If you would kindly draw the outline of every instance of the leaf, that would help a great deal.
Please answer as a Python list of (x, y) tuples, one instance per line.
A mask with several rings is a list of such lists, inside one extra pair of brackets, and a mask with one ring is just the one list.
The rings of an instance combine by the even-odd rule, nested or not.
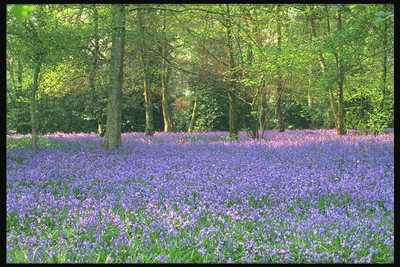
[(373, 22), (374, 23), (378, 23), (387, 19), (394, 16), (393, 12), (389, 12), (379, 11), (375, 13), (375, 17), (376, 16)]
[(71, 9), (79, 9), (82, 7), (78, 4), (66, 4), (67, 7)]
[(352, 4), (347, 7), (351, 10), (356, 9), (357, 11), (357, 9), (359, 10), (364, 9), (369, 5), (365, 4)]
[(334, 11), (337, 11), (342, 8), (342, 5), (340, 4), (335, 4), (329, 7)]
[(11, 14), (13, 14), (18, 21), (22, 21), (30, 18), (30, 13), (31, 12), (36, 8), (31, 5), (13, 5), (9, 10)]
[(375, 13), (376, 16), (381, 17), (385, 16), (386, 14), (386, 12), (380, 11), (379, 11)]

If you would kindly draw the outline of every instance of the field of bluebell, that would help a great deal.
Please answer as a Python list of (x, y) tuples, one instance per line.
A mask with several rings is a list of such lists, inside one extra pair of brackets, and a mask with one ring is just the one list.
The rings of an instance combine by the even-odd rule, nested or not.
[(252, 140), (243, 132), (240, 140), (227, 140), (227, 132), (197, 133), (156, 133), (152, 138), (140, 133), (126, 133), (122, 135), (122, 146), (118, 149), (102, 149), (103, 138), (93, 134), (54, 134), (43, 137), (51, 143), (36, 150), (24, 146), (7, 150), (7, 262), (139, 262), (143, 263), (158, 262), (240, 262), (296, 263), (365, 262), (384, 263), (393, 262), (394, 246), (394, 154), (393, 131), (380, 135), (349, 135), (338, 137), (334, 130), (293, 130), (281, 133), (266, 131), (264, 140)]

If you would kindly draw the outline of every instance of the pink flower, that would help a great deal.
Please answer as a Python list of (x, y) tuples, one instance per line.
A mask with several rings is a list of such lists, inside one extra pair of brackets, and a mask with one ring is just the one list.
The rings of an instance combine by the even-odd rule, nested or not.
[(184, 138), (182, 141), (183, 144), (187, 142), (186, 141)]

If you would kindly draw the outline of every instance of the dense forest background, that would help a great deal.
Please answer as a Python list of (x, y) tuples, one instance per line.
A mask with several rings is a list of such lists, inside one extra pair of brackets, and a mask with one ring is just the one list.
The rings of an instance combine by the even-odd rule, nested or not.
[(339, 134), (346, 134), (347, 129), (378, 132), (393, 126), (394, 60), (394, 6), (383, 4), (320, 5), (310, 4), (222, 4), (206, 5), (162, 4), (100, 5), (96, 4), (78, 5), (49, 4), (45, 5), (7, 5), (7, 130), (24, 134), (34, 132), (40, 134), (59, 132), (96, 132), (103, 135), (107, 125), (107, 113), (115, 108), (109, 102), (111, 88), (117, 88), (120, 80), (121, 93), (115, 95), (116, 103), (120, 102), (120, 122), (122, 132), (139, 131), (151, 135), (156, 131), (228, 131), (233, 135), (242, 130), (248, 131), (254, 138), (259, 138), (261, 129), (325, 129), (336, 128)]

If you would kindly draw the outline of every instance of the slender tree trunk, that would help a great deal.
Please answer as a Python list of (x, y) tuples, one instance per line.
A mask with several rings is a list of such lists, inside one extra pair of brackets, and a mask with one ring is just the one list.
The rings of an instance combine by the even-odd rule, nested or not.
[(283, 122), (282, 117), (281, 105), (282, 99), (281, 101), (282, 95), (283, 94), (279, 94), (279, 92), (283, 89), (278, 87), (278, 95), (277, 103), (275, 107), (275, 113), (277, 117), (277, 127), (279, 132), (284, 132)]
[[(169, 84), (171, 68), (168, 66), (164, 59), (163, 60), (163, 71), (161, 79), (162, 79), (162, 109), (164, 125), (164, 132), (167, 132), (174, 131), (174, 125), (171, 114), (170, 109), (168, 102), (170, 95), (168, 88), (169, 90)], [(168, 56), (166, 52), (163, 56)], [(166, 48), (164, 48), (165, 52)]]
[(196, 96), (195, 99), (192, 112), (191, 117), (190, 123), (189, 125), (188, 132), (193, 132), (196, 118), (197, 114), (198, 104), (199, 100), (198, 102), (198, 96)]
[[(245, 114), (249, 114), (248, 116), (250, 117), (249, 121), (249, 125), (251, 133), (251, 137), (254, 139), (259, 139), (260, 135), (259, 134), (259, 124), (260, 126), (259, 120), (260, 116), (259, 112), (260, 112), (259, 108), (260, 102), (260, 84), (257, 86), (252, 86), (248, 89), (251, 91), (245, 94), (250, 97), (248, 101), (246, 101), (246, 106), (247, 112), (246, 110)], [(253, 48), (251, 43), (247, 43), (247, 53), (246, 58), (247, 64), (252, 65), (254, 57), (253, 54)], [(251, 29), (250, 32), (253, 32), (253, 29)], [(256, 93), (255, 94), (252, 92), (256, 91)], [(246, 123), (246, 120), (244, 120), (244, 123)], [(244, 127), (247, 128), (246, 124)], [(242, 75), (243, 77), (243, 72)]]
[[(35, 67), (33, 80), (33, 84), (31, 84), (30, 105), (31, 126), (32, 142), (33, 147), (37, 149), (37, 131), (36, 108), (36, 95), (39, 85), (39, 76), (43, 60), (44, 51), (38, 51), (35, 55), (35, 63), (36, 63)], [(30, 27), (28, 27), (28, 24), (25, 24), (26, 29), (31, 32), (32, 32), (33, 36), (32, 36), (36, 43), (42, 43), (31, 21), (28, 21)], [(22, 71), (17, 75), (21, 75), (18, 79), (22, 81), (22, 76)], [(22, 64), (20, 67), (22, 68)]]
[[(330, 104), (332, 111), (332, 115), (334, 120), (335, 128), (338, 129), (339, 125), (338, 127), (339, 116), (337, 111), (338, 109), (336, 102), (334, 98), (334, 94), (333, 81), (329, 80), (326, 80), (326, 81), (328, 85), (328, 90), (329, 94)], [(328, 6), (326, 3), (324, 7), (325, 11), (326, 21), (326, 25), (328, 33), (329, 34), (331, 33), (330, 24), (330, 18), (329, 13)], [(326, 67), (325, 62), (324, 60), (325, 70), (327, 70), (327, 65)]]
[(236, 66), (234, 60), (234, 51), (232, 39), (232, 24), (230, 16), (230, 11), (229, 4), (226, 4), (226, 14), (227, 18), (226, 23), (226, 34), (228, 53), (229, 62), (228, 66), (230, 74), (230, 78), (228, 91), (229, 113), (228, 112), (229, 118), (229, 133), (230, 137), (237, 138), (239, 129), (238, 125), (237, 102), (237, 88), (236, 79), (237, 77), (235, 68)]
[(309, 108), (312, 108), (313, 102), (312, 94), (311, 94), (312, 78), (311, 79), (312, 75), (312, 68), (310, 65), (309, 74), (308, 82), (307, 95), (307, 103)]
[(146, 76), (144, 82), (144, 90), (145, 110), (145, 117), (146, 121), (145, 128), (145, 134), (151, 136), (154, 134), (154, 127), (153, 110), (151, 96), (150, 87), (150, 83), (148, 75), (144, 75)]
[(111, 147), (119, 147), (121, 144), (121, 125), (122, 93), (123, 71), (124, 37), (125, 39), (125, 5), (121, 4), (116, 4), (111, 6), (112, 10), (113, 28), (113, 35), (111, 53), (111, 85), (108, 96), (107, 117), (107, 128), (105, 136), (105, 141), (104, 145), (106, 148)]
[(264, 137), (265, 130), (267, 129), (267, 125), (269, 124), (269, 120), (270, 112), (267, 113), (266, 108), (267, 108), (267, 104), (269, 101), (271, 96), (269, 92), (267, 96), (267, 94), (265, 86), (265, 84), (263, 84), (263, 90), (262, 95), (263, 101), (262, 99), (262, 104), (261, 108), (263, 109), (262, 118), (260, 121), (261, 122), (261, 126), (262, 132), (261, 139), (265, 138)]
[(105, 134), (105, 128), (104, 123), (103, 125), (101, 121), (98, 121), (97, 135), (98, 134), (100, 136), (104, 136)]
[(168, 132), (172, 131), (172, 123), (170, 119), (170, 116), (168, 104), (168, 91), (167, 78), (165, 73), (162, 77), (162, 109), (164, 125), (164, 132)]
[[(258, 115), (256, 120), (258, 124), (257, 129), (260, 129), (262, 132), (261, 137), (257, 130), (257, 138), (263, 138), (264, 132), (266, 127), (266, 123), (265, 96), (265, 81), (263, 76), (257, 86), (257, 108), (256, 106), (257, 111), (257, 115)], [(259, 30), (255, 28), (253, 23), (251, 23), (251, 14), (247, 13), (245, 21), (250, 26), (249, 30), (252, 36), (256, 36), (256, 42), (259, 47), (263, 46), (261, 42), (262, 38), (260, 36)], [(248, 49), (247, 60), (249, 65), (252, 65), (254, 58), (253, 46), (252, 43), (248, 43)]]
[[(169, 104), (170, 92), (169, 90), (170, 88), (171, 66), (167, 63), (167, 59), (171, 60), (170, 59), (170, 48), (169, 50), (170, 45), (167, 38), (163, 38), (159, 47), (160, 51), (162, 55), (161, 62), (162, 60), (162, 71), (161, 76), (162, 90), (161, 95), (162, 93), (162, 110), (164, 126), (164, 132), (175, 131), (175, 127), (171, 113)], [(166, 22), (164, 19), (163, 24), (163, 33), (165, 34), (167, 26), (166, 27)]]
[(104, 136), (105, 134), (105, 126), (104, 122), (102, 118), (102, 114), (101, 111), (99, 111), (96, 113), (97, 129), (97, 134), (100, 136)]
[[(385, 49), (382, 56), (382, 74), (381, 78), (382, 82), (382, 99), (380, 105), (380, 110), (383, 111), (384, 109), (387, 91), (387, 67), (388, 55), (388, 51)], [(381, 37), (384, 49), (388, 47), (388, 39), (387, 35), (388, 31), (388, 22), (389, 21), (385, 20), (383, 26), (382, 37)], [(387, 7), (387, 5), (384, 6)]]
[(22, 85), (23, 77), (22, 79), (23, 69), (22, 63), (19, 59), (17, 65), (17, 82), (18, 80), (17, 88), (21, 90), (22, 89)]
[[(250, 126), (252, 138), (254, 139), (258, 139), (260, 138), (259, 131), (259, 114), (255, 113), (251, 114), (250, 113), (251, 118), (250, 122), (251, 124)], [(258, 93), (257, 94), (256, 98), (253, 98), (253, 101), (251, 105), (247, 105), (251, 112), (252, 110), (253, 112), (253, 107), (259, 108), (257, 104), (260, 102), (260, 97)], [(247, 111), (246, 113), (248, 113)]]
[(37, 131), (36, 110), (36, 95), (38, 88), (39, 84), (38, 83), (38, 79), (41, 68), (41, 63), (37, 63), (34, 73), (34, 79), (33, 83), (31, 87), (30, 108), (31, 124), (31, 133), (32, 137), (31, 141), (34, 148), (37, 148)]
[(238, 124), (237, 105), (237, 97), (234, 92), (233, 93), (230, 89), (228, 92), (229, 112), (229, 129), (230, 137), (232, 137), (236, 138), (238, 134)]
[(265, 94), (262, 89), (264, 88), (259, 88), (260, 93), (259, 104), (259, 127), (263, 134), (264, 130), (265, 132), (266, 126), (266, 118), (265, 101)]
[[(22, 87), (22, 66), (20, 72), (18, 67), (17, 70), (17, 81), (15, 80), (14, 69), (14, 64), (12, 64), (9, 58), (7, 59), (6, 60), (6, 66), (11, 78), (13, 86), (18, 89), (15, 91), (19, 92)], [(14, 110), (17, 109), (17, 104), (16, 99), (10, 91), (11, 91), (9, 86), (6, 86), (6, 95), (7, 99), (10, 99), (10, 106), (7, 102), (7, 114), (10, 110)], [(7, 134), (9, 131), (11, 126), (14, 129), (16, 129), (13, 122), (10, 122), (10, 121), (7, 115), (6, 124), (7, 128)], [(17, 65), (19, 68), (19, 62), (18, 60)], [(19, 73), (21, 73), (21, 76), (19, 76)]]
[(97, 68), (98, 63), (99, 45), (98, 24), (98, 11), (95, 4), (93, 6), (93, 32), (94, 46), (94, 50), (92, 56), (92, 65), (90, 69), (89, 76), (89, 85), (93, 93), (95, 90), (95, 79)]
[(338, 126), (337, 131), (338, 135), (344, 135), (348, 132), (347, 131), (345, 128), (344, 118), (345, 114), (344, 115), (343, 96), (343, 77), (339, 77), (338, 84)]
[[(94, 50), (92, 56), (92, 64), (89, 73), (89, 86), (92, 93), (94, 94), (96, 90), (96, 83), (95, 85), (96, 74), (98, 67), (98, 60), (100, 48), (99, 41), (99, 35), (98, 31), (99, 17), (97, 8), (95, 4), (92, 5), (93, 15), (93, 32)], [(97, 134), (101, 136), (104, 136), (105, 132), (104, 133), (105, 129), (101, 118), (102, 114), (101, 113), (101, 109), (100, 107), (100, 111), (96, 110), (95, 109), (95, 114), (97, 122)]]
[[(341, 50), (340, 48), (335, 52), (336, 66), (338, 72), (337, 79), (337, 86), (338, 108), (338, 114), (337, 131), (338, 135), (345, 135), (347, 131), (345, 128), (345, 120), (344, 115), (345, 117), (343, 102), (343, 87), (345, 75), (344, 73), (341, 55)], [(340, 34), (342, 31), (342, 25), (341, 12), (339, 9), (336, 13), (337, 29)]]
[[(19, 60), (18, 59), (17, 68), (17, 79), (18, 83), (16, 87), (18, 88), (18, 95), (21, 94), (22, 90), (23, 78), (23, 66), (21, 61)], [(14, 103), (15, 103), (14, 107), (17, 108), (21, 107), (20, 106), (19, 102), (15, 101), (15, 97), (14, 99)], [(17, 122), (15, 125), (15, 129), (18, 133), (19, 131), (19, 125)]]
[(151, 136), (154, 134), (153, 106), (152, 103), (151, 96), (150, 73), (149, 67), (147, 50), (145, 40), (146, 40), (145, 35), (145, 31), (142, 11), (140, 9), (137, 14), (138, 22), (139, 29), (141, 37), (140, 44), (140, 54), (143, 68), (144, 76), (144, 91), (145, 117), (145, 134)]
[(277, 67), (278, 77), (277, 92), (276, 90), (277, 100), (276, 107), (275, 111), (277, 119), (277, 127), (279, 131), (279, 132), (283, 132), (285, 130), (283, 124), (281, 107), (282, 103), (283, 86), (282, 77), (282, 73), (280, 65), (282, 63), (278, 60), (281, 58), (282, 51), (281, 53), (281, 45), (282, 33), (281, 29), (282, 23), (280, 17), (280, 13), (281, 5), (277, 5), (278, 22), (277, 23), (277, 31), (278, 53), (277, 62), (278, 66)]
[[(337, 125), (338, 120), (337, 109), (334, 98), (333, 91), (332, 83), (330, 80), (326, 80), (326, 78), (325, 79), (325, 85), (328, 89), (329, 101), (330, 105), (331, 113), (333, 117), (335, 128), (338, 128), (338, 123)], [(322, 72), (325, 77), (326, 77), (327, 76), (328, 72), (329, 71), (324, 58), (321, 51), (318, 54), (319, 64)], [(317, 38), (312, 10), (312, 6), (310, 6), (310, 10), (311, 12), (309, 20), (310, 29), (310, 33), (312, 38)], [(325, 11), (327, 27), (328, 34), (330, 34), (330, 26), (329, 15), (327, 7), (327, 5), (325, 5)]]

